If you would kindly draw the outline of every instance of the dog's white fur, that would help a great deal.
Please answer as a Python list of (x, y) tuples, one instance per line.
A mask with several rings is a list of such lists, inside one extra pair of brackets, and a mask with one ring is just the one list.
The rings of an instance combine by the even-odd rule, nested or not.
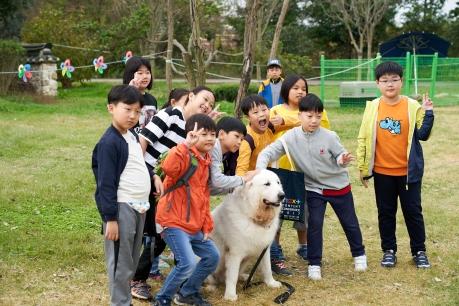
[[(211, 237), (219, 249), (221, 257), (219, 264), (215, 273), (208, 278), (211, 288), (218, 282), (225, 281), (226, 287), (224, 299), (233, 301), (237, 300), (236, 285), (239, 276), (244, 277), (245, 270), (249, 263), (254, 263), (264, 248), (268, 247), (274, 238), (279, 224), (280, 205), (284, 195), (280, 181), (276, 174), (267, 170), (261, 170), (252, 180), (243, 186), (237, 188), (230, 194), (225, 197), (223, 203), (216, 207), (212, 213), (215, 225)], [(271, 268), (269, 249), (265, 254), (257, 270), (261, 272), (264, 282), (270, 287), (279, 288), (281, 283), (273, 279)]]

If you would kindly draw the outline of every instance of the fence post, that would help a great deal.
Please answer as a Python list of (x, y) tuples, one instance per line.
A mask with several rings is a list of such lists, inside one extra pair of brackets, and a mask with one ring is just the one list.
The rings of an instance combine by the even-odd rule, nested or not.
[(409, 51), (407, 51), (406, 53), (405, 62), (406, 60), (405, 77), (405, 86), (403, 92), (405, 93), (403, 94), (407, 96), (410, 94), (411, 78), (411, 56)]
[(436, 86), (437, 72), (438, 54), (439, 53), (435, 52), (432, 61), (432, 66), (430, 90), (429, 96), (434, 99)]
[(323, 53), (320, 58), (320, 98), (324, 104), (325, 102), (324, 91), (325, 81), (324, 76), (325, 78), (325, 58)]

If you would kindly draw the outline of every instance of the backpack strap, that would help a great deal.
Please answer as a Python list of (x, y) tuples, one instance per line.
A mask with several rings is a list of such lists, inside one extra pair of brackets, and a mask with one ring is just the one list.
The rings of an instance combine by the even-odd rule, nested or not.
[(247, 133), (244, 138), (249, 144), (251, 150), (253, 153), (254, 148), (255, 150), (255, 145), (253, 137), (249, 134)]
[(197, 159), (192, 155), (190, 151), (189, 152), (189, 165), (185, 172), (182, 176), (180, 176), (176, 183), (165, 190), (163, 196), (175, 190), (184, 185), (185, 185), (186, 189), (187, 201), (187, 207), (186, 220), (188, 223), (190, 219), (191, 201), (191, 192), (189, 182), (190, 179), (197, 169), (198, 163)]

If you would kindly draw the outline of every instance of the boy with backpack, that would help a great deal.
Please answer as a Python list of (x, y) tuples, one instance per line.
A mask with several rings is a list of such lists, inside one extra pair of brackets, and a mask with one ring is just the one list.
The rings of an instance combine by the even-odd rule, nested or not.
[[(219, 261), (219, 252), (213, 241), (207, 238), (213, 227), (213, 221), (210, 211), (209, 168), (211, 161), (210, 152), (214, 146), (216, 135), (216, 127), (214, 121), (208, 116), (204, 114), (197, 114), (190, 117), (185, 124), (186, 138), (184, 142), (171, 149), (162, 163), (162, 169), (165, 175), (164, 186), (165, 194), (158, 203), (156, 219), (157, 229), (174, 254), (177, 261), (176, 265), (169, 274), (156, 297), (154, 305), (171, 305), (172, 299), (176, 305), (211, 305), (200, 295), (199, 290), (203, 282), (216, 268)], [(190, 164), (194, 164), (195, 170), (182, 186), (178, 187), (177, 181), (183, 178), (184, 174), (189, 172)], [(200, 257), (199, 263), (196, 260), (196, 256)]]

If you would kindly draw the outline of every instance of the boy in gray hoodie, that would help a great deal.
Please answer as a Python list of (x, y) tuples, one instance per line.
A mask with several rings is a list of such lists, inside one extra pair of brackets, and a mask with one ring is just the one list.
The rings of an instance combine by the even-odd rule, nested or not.
[(307, 204), (309, 209), (308, 228), (308, 277), (313, 280), (321, 280), (321, 264), (323, 244), (323, 224), (327, 201), (332, 207), (340, 222), (348, 240), (354, 261), (356, 271), (365, 271), (367, 267), (367, 261), (358, 220), (355, 212), (348, 171), (346, 167), (354, 158), (341, 144), (336, 133), (320, 127), (320, 123), (323, 111), (323, 105), (320, 99), (314, 94), (308, 94), (300, 100), (299, 109), (299, 118), (301, 122), (301, 126), (292, 129), (263, 150), (258, 156), (256, 168), (266, 168), (269, 163), (276, 160), (286, 153), (286, 147), (290, 154), (293, 163), (298, 171), (304, 172), (304, 181), (307, 194)]

